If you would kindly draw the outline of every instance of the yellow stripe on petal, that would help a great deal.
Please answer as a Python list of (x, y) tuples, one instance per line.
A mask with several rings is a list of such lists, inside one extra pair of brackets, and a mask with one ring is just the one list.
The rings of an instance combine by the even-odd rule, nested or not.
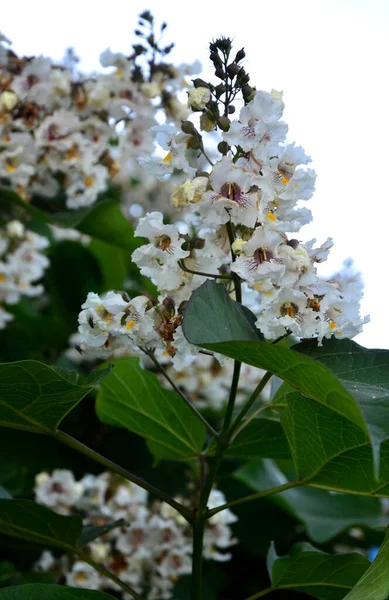
[(165, 163), (165, 164), (170, 162), (172, 158), (172, 153), (170, 152), (163, 158), (162, 162)]
[(131, 319), (126, 325), (125, 327), (127, 330), (132, 328), (135, 323), (135, 320), (133, 319)]

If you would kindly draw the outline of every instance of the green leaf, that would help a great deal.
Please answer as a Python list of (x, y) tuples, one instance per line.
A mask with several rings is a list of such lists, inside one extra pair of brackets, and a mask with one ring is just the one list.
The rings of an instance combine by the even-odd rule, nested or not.
[(349, 420), (331, 410), (296, 392), (290, 392), (286, 395), (287, 407), (281, 412), (281, 422), (288, 439), (298, 478), (314, 486), (341, 492), (386, 497), (389, 492), (389, 441), (384, 442), (381, 446), (380, 471), (378, 480), (375, 474), (370, 442), (365, 434)]
[(5, 561), (0, 561), (0, 588), (6, 585), (13, 579), (18, 575), (18, 571), (13, 563), (7, 560), (3, 560)]
[(59, 515), (47, 508), (29, 500), (0, 500), (0, 532), (4, 534), (17, 537), (47, 546), (52, 546), (61, 548), (67, 550), (73, 550), (77, 548), (78, 543), (82, 530), (82, 519), (80, 515), (72, 516), (65, 516)]
[(107, 375), (107, 371), (102, 370), (94, 376), (93, 382), (79, 385), (69, 380), (68, 376), (64, 377), (62, 373), (51, 367), (37, 361), (27, 360), (18, 362), (0, 364), (0, 425), (13, 428), (27, 430), (37, 433), (49, 434), (55, 431), (62, 420), (93, 388), (100, 381)]
[(184, 460), (198, 456), (202, 449), (205, 437), (205, 428), (180, 397), (176, 393), (161, 387), (156, 375), (141, 369), (138, 358), (123, 358), (114, 361), (115, 368), (102, 384), (97, 397), (96, 407), (98, 416), (103, 422), (128, 429), (150, 441), (154, 444), (158, 444), (158, 458)]
[(332, 338), (328, 340), (323, 340), (323, 346), (318, 346), (317, 342), (303, 343), (294, 347), (295, 350), (303, 354), (314, 358), (325, 366), (338, 377), (343, 385), (357, 401), (366, 422), (375, 455), (377, 466), (379, 463), (380, 445), (389, 438), (389, 350), (367, 349), (348, 339), (338, 340)]
[[(324, 543), (353, 526), (361, 526), (372, 527), (382, 524), (380, 502), (376, 499), (357, 496), (335, 495), (323, 490), (306, 487), (299, 487), (282, 492), (267, 499), (281, 507), (303, 524), (310, 539), (318, 543)], [(263, 460), (261, 461), (251, 461), (234, 473), (234, 477), (255, 491), (261, 491), (285, 484), (288, 480), (272, 460)]]
[(104, 286), (104, 290), (122, 289), (124, 281), (127, 277), (127, 273), (131, 258), (128, 252), (96, 239), (93, 239), (87, 248), (97, 259), (103, 278)]
[(350, 593), (345, 598), (345, 600), (386, 600), (389, 594), (389, 528), (387, 528), (384, 541), (376, 557), (371, 565), (362, 576)]
[(134, 239), (134, 231), (132, 225), (126, 220), (121, 211), (119, 203), (108, 200), (96, 203), (91, 211), (90, 210), (77, 226), (78, 230), (104, 242), (111, 246), (117, 247), (132, 253), (135, 248), (139, 246), (139, 241)]
[(279, 421), (265, 418), (256, 418), (251, 421), (234, 439), (225, 455), (243, 458), (251, 458), (255, 457), (260, 458), (264, 457), (281, 459), (290, 458), (290, 452), (287, 439)]
[(342, 555), (330, 555), (305, 546), (301, 552), (298, 546), (293, 548), (290, 554), (284, 557), (277, 557), (273, 547), (271, 548), (268, 562), (271, 573), (272, 589), (284, 589), (301, 591), (321, 600), (341, 600), (367, 570), (370, 562), (360, 554), (354, 553)]
[(0, 590), (0, 600), (113, 600), (112, 596), (102, 592), (64, 586), (51, 584), (27, 584), (18, 586), (8, 587)]
[(78, 540), (78, 547), (81, 548), (89, 543), (95, 539), (105, 534), (115, 528), (128, 525), (124, 519), (120, 519), (110, 523), (101, 526), (97, 526), (90, 524), (85, 525), (82, 530), (81, 536)]
[(346, 391), (337, 378), (326, 368), (315, 360), (289, 349), (255, 340), (255, 333), (251, 328), (252, 320), (248, 319), (240, 304), (231, 300), (224, 286), (208, 281), (193, 293), (184, 314), (183, 325), (184, 333), (189, 342), (225, 355), (245, 363), (270, 371), (321, 405), (328, 407), (334, 412), (344, 417), (366, 432), (366, 426), (360, 409), (355, 399)]
[(24, 201), (20, 196), (11, 190), (4, 188), (0, 188), (0, 201), (4, 202), (17, 207), (38, 220), (67, 228), (68, 227), (75, 228), (82, 232), (107, 243), (109, 245), (118, 247), (131, 252), (139, 245), (139, 242), (134, 240), (133, 229), (130, 223), (126, 220), (121, 211), (119, 203), (115, 200), (110, 199), (100, 200), (91, 206), (76, 211), (70, 210), (63, 210), (56, 212), (49, 212)]

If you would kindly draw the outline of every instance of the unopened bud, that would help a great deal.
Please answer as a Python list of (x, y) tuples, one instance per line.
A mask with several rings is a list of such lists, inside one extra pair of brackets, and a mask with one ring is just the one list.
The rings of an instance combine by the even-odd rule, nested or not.
[(230, 148), (228, 143), (224, 141), (223, 141), (219, 143), (217, 148), (221, 154), (225, 155), (228, 153), (229, 149)]
[(226, 132), (229, 130), (231, 123), (228, 117), (222, 116), (218, 118), (217, 123), (219, 127), (222, 131)]
[(222, 94), (224, 94), (226, 91), (226, 87), (224, 84), (220, 84), (215, 87), (215, 93), (218, 99)]
[(238, 74), (240, 70), (240, 68), (236, 63), (232, 63), (227, 66), (227, 71), (231, 78), (232, 78)]
[(214, 130), (215, 126), (215, 120), (212, 118), (210, 116), (207, 112), (203, 112), (201, 115), (200, 120), (200, 129), (203, 131), (210, 132)]
[(235, 58), (235, 62), (237, 62), (237, 63), (244, 59), (246, 55), (244, 50), (242, 47), (242, 49), (238, 51)]
[(196, 131), (194, 124), (190, 121), (186, 120), (181, 122), (181, 130), (186, 134), (191, 135), (195, 135)]
[(203, 249), (205, 245), (205, 240), (201, 238), (197, 238), (193, 240), (191, 245), (193, 249)]
[(209, 89), (209, 84), (200, 78), (195, 78), (197, 79), (193, 80), (193, 84), (195, 88), (199, 88), (201, 87)]

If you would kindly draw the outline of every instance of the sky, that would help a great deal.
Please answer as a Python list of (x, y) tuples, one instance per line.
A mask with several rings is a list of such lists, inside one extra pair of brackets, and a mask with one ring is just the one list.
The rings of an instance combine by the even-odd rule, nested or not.
[(284, 91), (284, 119), (289, 125), (288, 141), (295, 141), (306, 150), (318, 175), (316, 193), (309, 205), (313, 213), (313, 222), (301, 230), (299, 238), (306, 241), (314, 237), (321, 243), (329, 236), (334, 238), (335, 245), (321, 272), (328, 275), (339, 269), (345, 259), (352, 258), (365, 283), (365, 297), (362, 304), (362, 314), (370, 314), (372, 320), (355, 340), (367, 347), (389, 348), (389, 289), (387, 256), (389, 213), (389, 116), (388, 112), (389, 0), (284, 0), (240, 3), (214, 2), (199, 0), (195, 2), (143, 0), (145, 3), (117, 0), (105, 3), (88, 0), (68, 0), (62, 3), (43, 0), (20, 0), (3, 7), (1, 25), (3, 33), (11, 39), (16, 52), (29, 55), (47, 55), (60, 60), (66, 47), (73, 46), (82, 60), (81, 67), (86, 71), (99, 68), (99, 54), (108, 47), (115, 51), (130, 52), (137, 15), (143, 10), (150, 9), (158, 22), (167, 21), (166, 42), (175, 41), (176, 47), (170, 56), (174, 63), (200, 61), (209, 76), (208, 44), (211, 39), (223, 35), (233, 38), (236, 50), (244, 46), (246, 54), (244, 65), (257, 89)]

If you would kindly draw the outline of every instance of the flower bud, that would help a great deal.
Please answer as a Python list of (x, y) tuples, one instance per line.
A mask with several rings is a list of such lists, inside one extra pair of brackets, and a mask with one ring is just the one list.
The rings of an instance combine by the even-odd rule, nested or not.
[(224, 141), (223, 141), (219, 143), (217, 148), (221, 154), (226, 155), (230, 147), (228, 143)]
[(213, 131), (215, 127), (215, 123), (214, 119), (211, 118), (207, 112), (203, 112), (201, 115), (200, 120), (200, 129), (203, 131), (209, 132)]
[(186, 134), (191, 135), (195, 135), (196, 131), (196, 130), (193, 123), (190, 121), (186, 120), (181, 122), (181, 130)]
[(227, 71), (231, 78), (235, 77), (239, 72), (240, 71), (240, 67), (235, 63), (232, 63), (227, 66)]
[(243, 47), (242, 49), (238, 51), (235, 58), (235, 62), (237, 63), (244, 59), (246, 55)]
[(203, 87), (204, 88), (209, 89), (209, 84), (200, 78), (196, 78), (193, 82), (194, 87), (197, 88)]
[(226, 91), (226, 87), (224, 84), (220, 84), (215, 87), (215, 93), (218, 99), (222, 94), (224, 94)]
[(217, 123), (219, 127), (222, 131), (226, 132), (229, 130), (231, 123), (228, 117), (222, 116), (218, 118)]

